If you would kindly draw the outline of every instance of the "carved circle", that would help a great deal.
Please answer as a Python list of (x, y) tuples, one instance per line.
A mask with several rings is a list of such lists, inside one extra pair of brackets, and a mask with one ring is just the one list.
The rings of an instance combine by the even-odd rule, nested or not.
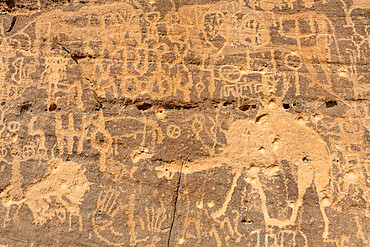
[(287, 67), (295, 71), (298, 71), (302, 66), (302, 60), (300, 55), (296, 53), (288, 53), (284, 58), (284, 62)]
[(178, 138), (181, 134), (181, 128), (179, 126), (175, 125), (169, 125), (167, 128), (167, 136), (171, 138)]

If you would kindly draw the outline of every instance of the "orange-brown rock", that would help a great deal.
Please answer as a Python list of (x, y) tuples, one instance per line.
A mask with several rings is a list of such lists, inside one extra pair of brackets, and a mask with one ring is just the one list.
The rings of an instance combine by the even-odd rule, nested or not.
[(0, 0), (0, 246), (226, 246), (341, 246), (370, 246), (370, 225), (370, 161), (369, 47), (370, 9), (369, 1), (259, 0)]

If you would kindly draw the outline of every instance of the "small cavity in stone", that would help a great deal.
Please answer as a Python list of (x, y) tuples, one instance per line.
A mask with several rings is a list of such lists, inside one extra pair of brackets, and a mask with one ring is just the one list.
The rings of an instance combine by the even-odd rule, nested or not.
[(49, 106), (49, 111), (53, 111), (57, 109), (57, 105), (54, 103)]

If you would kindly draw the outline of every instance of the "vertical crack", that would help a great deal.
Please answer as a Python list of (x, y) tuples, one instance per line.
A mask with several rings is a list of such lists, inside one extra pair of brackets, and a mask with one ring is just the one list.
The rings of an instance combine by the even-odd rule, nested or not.
[(171, 236), (172, 231), (176, 217), (177, 203), (179, 194), (179, 190), (181, 185), (181, 181), (182, 175), (183, 164), (182, 163), (181, 168), (178, 181), (177, 184), (176, 194), (174, 202), (174, 207), (172, 220), (169, 232), (169, 234), (167, 246), (168, 247), (170, 246)]

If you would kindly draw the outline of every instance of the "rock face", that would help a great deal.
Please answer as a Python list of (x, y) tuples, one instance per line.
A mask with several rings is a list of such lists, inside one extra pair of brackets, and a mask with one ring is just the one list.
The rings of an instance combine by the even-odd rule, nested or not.
[(2, 0), (0, 7), (0, 246), (275, 246), (370, 246), (370, 161), (369, 46), (370, 12), (369, 1), (315, 0), (149, 0), (106, 1), (100, 0)]

